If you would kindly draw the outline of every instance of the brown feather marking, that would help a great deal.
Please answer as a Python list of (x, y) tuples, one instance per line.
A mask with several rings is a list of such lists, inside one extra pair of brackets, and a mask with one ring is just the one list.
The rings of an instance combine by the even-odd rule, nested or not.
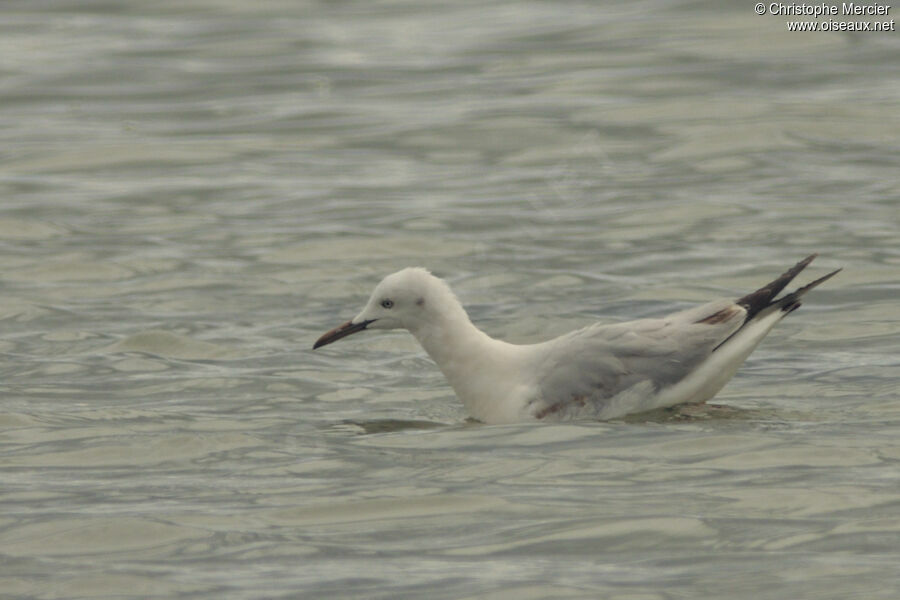
[(734, 306), (732, 306), (721, 310), (698, 321), (695, 322), (698, 324), (707, 324), (711, 325), (725, 322), (738, 313), (740, 309)]

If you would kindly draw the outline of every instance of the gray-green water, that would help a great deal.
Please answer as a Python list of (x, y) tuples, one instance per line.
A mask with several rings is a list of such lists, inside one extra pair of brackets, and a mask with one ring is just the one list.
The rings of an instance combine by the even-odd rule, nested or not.
[[(788, 33), (784, 17), (755, 15), (751, 3), (691, 2), (245, 2), (222, 0), (133, 3), (20, 0), (0, 4), (0, 586), (3, 598), (552, 598), (669, 599), (896, 598), (900, 592), (900, 304), (900, 38), (897, 33)], [(813, 250), (822, 253), (803, 280), (844, 267), (766, 340), (711, 407), (631, 418), (624, 422), (491, 427), (470, 423), (442, 377), (409, 336), (369, 332), (312, 353), (317, 335), (355, 314), (380, 276), (406, 265), (425, 265), (450, 281), (479, 325), (494, 336), (527, 343), (600, 319), (612, 321), (664, 313), (707, 298), (749, 292)]]

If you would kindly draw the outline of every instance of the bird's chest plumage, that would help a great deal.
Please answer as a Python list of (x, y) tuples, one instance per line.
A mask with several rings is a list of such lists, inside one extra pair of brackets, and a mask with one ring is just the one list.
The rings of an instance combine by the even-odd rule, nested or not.
[(473, 417), (486, 423), (504, 423), (519, 422), (528, 418), (525, 410), (533, 391), (527, 380), (504, 365), (473, 359), (449, 365), (441, 365), (442, 370), (453, 388), (455, 393)]

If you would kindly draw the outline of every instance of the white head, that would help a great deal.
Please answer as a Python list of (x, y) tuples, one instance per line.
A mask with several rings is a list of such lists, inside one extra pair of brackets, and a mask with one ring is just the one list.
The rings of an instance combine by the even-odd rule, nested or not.
[(356, 317), (321, 336), (314, 344), (313, 349), (326, 345), (353, 333), (367, 329), (406, 329), (415, 334), (424, 326), (446, 319), (461, 318), (468, 319), (458, 300), (444, 281), (434, 276), (424, 268), (410, 267), (387, 276), (377, 285), (365, 307)]

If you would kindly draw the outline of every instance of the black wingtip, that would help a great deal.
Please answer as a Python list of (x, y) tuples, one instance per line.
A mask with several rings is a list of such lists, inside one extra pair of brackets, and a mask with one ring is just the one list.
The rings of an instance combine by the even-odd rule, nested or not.
[(775, 297), (804, 269), (818, 256), (818, 253), (813, 253), (797, 263), (777, 278), (759, 289), (737, 300), (736, 303), (744, 307), (747, 311), (747, 320), (749, 321), (761, 311), (772, 304)]
[(829, 273), (798, 289), (792, 293), (799, 297), (824, 282), (831, 278), (843, 270), (843, 267)]
[[(819, 255), (812, 254), (799, 262), (774, 281), (735, 302), (746, 309), (747, 313), (742, 327), (761, 314), (769, 314), (778, 310), (787, 314), (801, 307), (800, 298), (807, 292), (831, 278), (842, 270), (841, 268), (831, 272), (796, 290), (778, 299), (772, 299), (795, 277)], [(740, 327), (712, 350), (714, 351), (721, 347), (741, 331)]]
[(772, 303), (773, 304), (779, 306), (782, 311), (789, 314), (801, 306), (800, 298), (806, 293), (832, 277), (843, 269), (837, 269), (790, 293)]

